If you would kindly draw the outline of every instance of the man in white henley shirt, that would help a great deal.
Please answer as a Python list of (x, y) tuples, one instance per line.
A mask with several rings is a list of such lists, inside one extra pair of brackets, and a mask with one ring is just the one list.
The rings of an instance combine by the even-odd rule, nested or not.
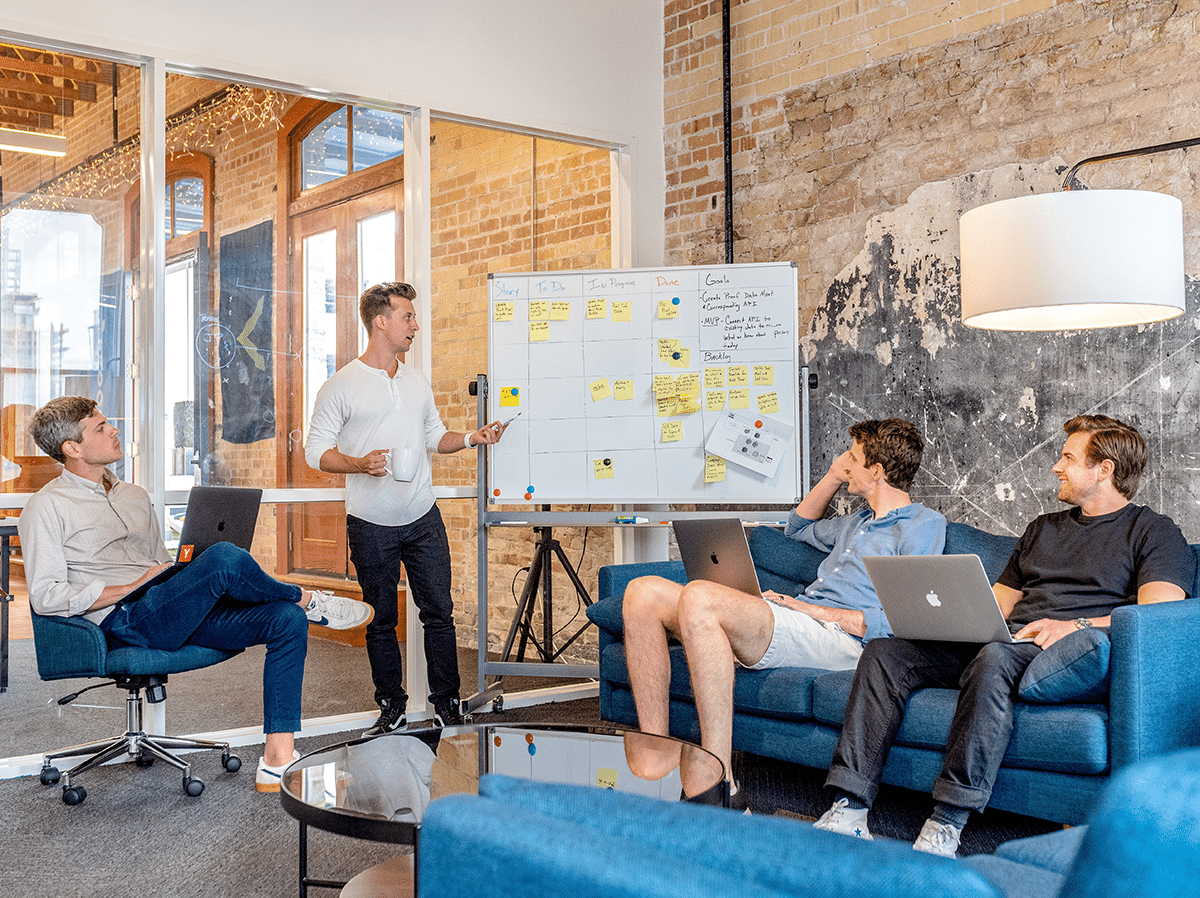
[[(346, 474), (345, 497), (349, 551), (365, 599), (376, 611), (366, 633), (367, 650), (380, 716), (363, 735), (379, 735), (406, 726), (407, 695), (403, 687), (403, 664), (395, 629), (398, 622), (397, 591), (403, 567), (422, 622), (431, 701), (439, 720), (446, 726), (461, 722), (456, 638), (451, 593), (451, 564), (446, 531), (433, 496), (430, 452), (451, 453), (499, 441), (505, 427), (495, 422), (467, 435), (448, 431), (437, 411), (429, 382), (422, 373), (401, 363), (397, 355), (408, 351), (418, 329), (413, 303), (416, 291), (407, 283), (393, 282), (369, 287), (359, 299), (360, 316), (368, 333), (367, 349), (333, 375), (318, 391), (304, 448), (307, 464), (324, 472)], [(402, 456), (404, 449), (416, 450), (416, 470), (410, 480), (395, 479), (389, 471), (389, 456)], [(391, 466), (403, 463), (401, 457), (392, 457)]]

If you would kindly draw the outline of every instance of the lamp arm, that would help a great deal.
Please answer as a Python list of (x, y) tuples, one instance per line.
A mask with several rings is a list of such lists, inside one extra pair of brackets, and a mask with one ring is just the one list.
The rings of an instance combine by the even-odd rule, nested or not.
[(1089, 157), (1076, 163), (1067, 173), (1063, 181), (1061, 189), (1065, 191), (1070, 191), (1077, 171), (1085, 165), (1139, 156), (1147, 155), (1200, 145), (1200, 137), (1196, 137), (1157, 145)]

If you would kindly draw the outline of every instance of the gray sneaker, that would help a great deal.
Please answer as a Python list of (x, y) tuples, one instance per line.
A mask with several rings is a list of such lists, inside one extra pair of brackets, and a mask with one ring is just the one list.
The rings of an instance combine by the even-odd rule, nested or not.
[(340, 596), (324, 591), (312, 591), (309, 605), (305, 612), (309, 621), (333, 630), (349, 629), (367, 624), (371, 621), (374, 615), (374, 609), (364, 602)]
[(865, 840), (874, 840), (867, 827), (868, 808), (854, 809), (848, 807), (849, 801), (845, 798), (840, 798), (814, 824), (814, 828), (850, 836)]
[(938, 823), (931, 819), (927, 819), (920, 833), (912, 847), (915, 850), (930, 854), (953, 858), (959, 845), (962, 829), (948, 824)]

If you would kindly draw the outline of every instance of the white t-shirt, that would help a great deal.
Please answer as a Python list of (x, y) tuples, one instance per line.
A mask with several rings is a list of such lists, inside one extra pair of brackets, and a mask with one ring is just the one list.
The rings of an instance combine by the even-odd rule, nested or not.
[(356, 358), (335, 373), (318, 391), (305, 443), (305, 461), (318, 470), (321, 456), (332, 447), (351, 457), (362, 457), (374, 450), (425, 446), (412, 482), (397, 481), (389, 474), (379, 477), (363, 474), (346, 474), (346, 513), (381, 526), (398, 526), (409, 524), (426, 514), (434, 504), (431, 465), (428, 452), (435, 451), (447, 430), (436, 409), (430, 383), (421, 372), (399, 363), (395, 377)]

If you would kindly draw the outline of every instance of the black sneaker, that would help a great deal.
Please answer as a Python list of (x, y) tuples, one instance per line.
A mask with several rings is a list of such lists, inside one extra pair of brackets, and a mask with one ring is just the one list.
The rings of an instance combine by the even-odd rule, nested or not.
[(460, 702), (457, 698), (435, 705), (435, 724), (440, 727), (459, 726), (463, 724), (464, 720), (460, 708)]
[(406, 727), (407, 721), (404, 705), (394, 700), (386, 699), (381, 702), (381, 712), (375, 723), (361, 734), (365, 737), (382, 735)]

